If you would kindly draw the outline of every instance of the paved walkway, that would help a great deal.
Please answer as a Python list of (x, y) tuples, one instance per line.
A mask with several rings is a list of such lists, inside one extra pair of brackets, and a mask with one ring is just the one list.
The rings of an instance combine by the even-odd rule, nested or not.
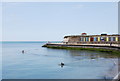
[[(109, 44), (77, 44), (73, 43), (75, 44), (70, 43), (72, 44), (66, 44), (67, 45), (88, 45), (101, 46), (109, 46), (111, 45)], [(120, 47), (120, 44), (112, 44), (111, 46)], [(61, 44), (66, 45), (64, 44), (66, 43), (49, 43), (52, 44), (60, 44), (63, 45)]]

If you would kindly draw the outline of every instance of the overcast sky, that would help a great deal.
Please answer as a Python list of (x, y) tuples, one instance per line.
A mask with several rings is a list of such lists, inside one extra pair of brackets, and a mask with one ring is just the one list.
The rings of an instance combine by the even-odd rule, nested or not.
[(40, 2), (23, 2), (13, 3), (9, 3), (5, 2), (7, 3), (3, 3), (2, 7), (3, 11), (2, 19), (3, 23), (3, 40), (8, 41), (38, 41), (36, 40), (43, 41), (54, 41), (63, 40), (63, 37), (67, 35), (79, 35), (84, 32), (88, 33), (89, 34), (99, 34), (104, 33), (113, 34), (118, 33), (118, 11), (117, 1), (116, 3), (114, 2), (46, 2), (48, 3)]

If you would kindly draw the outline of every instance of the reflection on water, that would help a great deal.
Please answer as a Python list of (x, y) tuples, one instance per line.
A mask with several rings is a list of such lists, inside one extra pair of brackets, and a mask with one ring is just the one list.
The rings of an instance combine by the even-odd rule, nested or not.
[(78, 56), (81, 56), (87, 58), (93, 59), (102, 58), (117, 58), (117, 56), (115, 56), (115, 55), (102, 52), (98, 52), (90, 51), (85, 51), (73, 50), (69, 50), (70, 55), (74, 57), (75, 56), (77, 56), (79, 58)]
[[(71, 50), (55, 49), (46, 48), (40, 47), (45, 43), (35, 43), (31, 42), (33, 43), (4, 43), (3, 46), (3, 78), (20, 79), (61, 79), (96, 79), (111, 78), (117, 73), (118, 57), (110, 54), (98, 52), (90, 51)], [(24, 54), (23, 55), (22, 50), (24, 50)], [(64, 65), (61, 65), (61, 63), (64, 63)]]

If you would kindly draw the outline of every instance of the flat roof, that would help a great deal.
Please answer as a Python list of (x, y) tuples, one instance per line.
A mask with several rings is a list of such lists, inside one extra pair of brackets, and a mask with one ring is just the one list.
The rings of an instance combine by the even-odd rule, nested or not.
[(114, 34), (112, 35), (74, 35), (64, 36), (64, 38), (71, 37), (83, 37), (96, 36), (120, 36), (120, 34)]

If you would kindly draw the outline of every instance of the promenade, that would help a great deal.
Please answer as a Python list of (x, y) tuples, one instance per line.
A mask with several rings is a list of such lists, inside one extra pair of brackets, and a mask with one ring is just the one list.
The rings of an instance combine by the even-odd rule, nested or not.
[(120, 45), (120, 44), (110, 44), (112, 45), (108, 44), (83, 44), (71, 43), (67, 44), (63, 43), (48, 43), (46, 44), (55, 45), (71, 45), (75, 46), (73, 45), (78, 46), (101, 46), (114, 47), (118, 47), (119, 49)]
[(67, 49), (68, 48), (72, 49), (76, 49), (77, 47), (77, 49), (88, 50), (95, 50), (93, 51), (97, 50), (95, 51), (109, 52), (115, 52), (113, 53), (117, 54), (115, 53), (120, 54), (120, 45), (116, 44), (77, 44), (73, 43), (75, 44), (71, 43), (72, 44), (68, 43), (70, 44), (60, 43), (47, 43), (41, 47), (57, 48), (62, 49), (60, 48), (64, 49), (62, 48)]
[(108, 44), (83, 44), (71, 43), (67, 44), (63, 43), (46, 43), (48, 44), (52, 44), (65, 45), (87, 45), (100, 46), (109, 46), (120, 47), (120, 44), (110, 44), (112, 45)]

